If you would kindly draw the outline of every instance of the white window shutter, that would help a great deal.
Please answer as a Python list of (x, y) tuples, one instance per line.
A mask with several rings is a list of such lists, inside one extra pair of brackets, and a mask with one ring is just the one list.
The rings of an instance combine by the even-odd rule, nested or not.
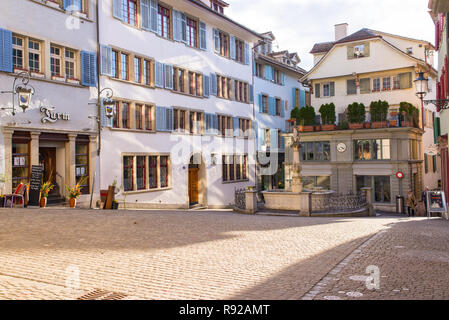
[(173, 29), (173, 40), (177, 41), (181, 41), (181, 28), (180, 21), (181, 23), (180, 17), (181, 19), (181, 13), (175, 10), (172, 11)]
[(123, 12), (121, 6), (121, 0), (113, 0), (113, 16), (121, 20), (123, 20)]
[(216, 97), (217, 93), (217, 78), (216, 74), (211, 73), (210, 80), (211, 78), (211, 84), (210, 93), (211, 95), (215, 95)]
[(150, 30), (156, 33), (157, 33), (158, 12), (158, 1), (156, 0), (150, 0)]
[(235, 60), (236, 58), (236, 46), (235, 37), (231, 35), (230, 38), (230, 58)]
[(214, 48), (215, 52), (219, 53), (220, 51), (220, 45), (219, 30), (217, 29), (213, 29), (214, 33), (213, 31), (214, 41)]
[(167, 89), (173, 89), (173, 68), (171, 65), (165, 64), (163, 65), (164, 83), (164, 87)]
[(181, 19), (181, 41), (185, 43), (187, 42), (187, 20), (185, 15), (181, 13), (180, 15)]
[(100, 53), (101, 73), (104, 75), (108, 76), (112, 76), (112, 47), (110, 47), (106, 45), (101, 45), (100, 48)]
[(149, 0), (142, 0), (140, 1), (141, 9), (141, 25), (142, 29), (146, 30), (150, 30), (150, 5)]
[(245, 43), (244, 46), (244, 61), (245, 65), (249, 65), (250, 63), (250, 48), (248, 43)]
[(203, 50), (207, 50), (207, 45), (206, 40), (207, 42), (207, 37), (206, 24), (202, 22), (200, 22), (200, 49)]

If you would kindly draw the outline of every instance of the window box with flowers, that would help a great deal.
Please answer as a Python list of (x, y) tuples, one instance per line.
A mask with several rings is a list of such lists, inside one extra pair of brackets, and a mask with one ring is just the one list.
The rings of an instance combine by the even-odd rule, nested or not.
[(14, 67), (13, 72), (17, 74), (21, 73), (22, 72), (28, 72), (28, 69), (16, 67)]
[(45, 78), (45, 74), (44, 73), (32, 71), (31, 74), (30, 72), (31, 77), (39, 78), (41, 79)]
[(75, 78), (67, 78), (66, 82), (67, 80), (67, 84), (68, 83), (79, 85), (80, 84), (80, 80)]
[(66, 81), (65, 77), (58, 75), (53, 75), (52, 77), (52, 81), (53, 80), (61, 82), (65, 82)]

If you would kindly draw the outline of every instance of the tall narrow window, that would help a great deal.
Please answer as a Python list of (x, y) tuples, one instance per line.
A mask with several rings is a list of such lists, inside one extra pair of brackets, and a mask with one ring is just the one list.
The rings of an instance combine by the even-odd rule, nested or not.
[(160, 159), (160, 171), (161, 179), (160, 184), (162, 189), (163, 188), (168, 187), (168, 156), (161, 156)]
[(122, 0), (122, 13), (124, 21), (129, 24), (133, 26), (137, 26), (137, 1), (135, 0)]
[(52, 45), (50, 48), (50, 59), (51, 75), (54, 76), (60, 76), (61, 74), (61, 49), (58, 47)]
[(170, 10), (163, 7), (159, 5), (158, 8), (158, 35), (165, 38), (169, 38), (170, 18)]
[(142, 118), (143, 106), (138, 104), (136, 104), (135, 109), (135, 123), (136, 129), (141, 130), (143, 129)]
[(123, 180), (124, 190), (127, 191), (132, 191), (133, 189), (133, 156), (124, 156), (123, 159)]
[(195, 95), (195, 78), (193, 73), (191, 72), (188, 73), (189, 89), (189, 94), (193, 95), (194, 93)]
[(121, 55), (121, 78), (122, 80), (126, 80), (130, 79), (128, 77), (129, 72), (128, 65), (128, 55), (127, 55), (123, 53)]
[(118, 66), (119, 61), (118, 56), (118, 52), (114, 51), (112, 51), (112, 77), (117, 78), (119, 77), (118, 71), (119, 69), (119, 64)]
[(28, 52), (29, 60), (29, 67), (30, 71), (36, 72), (40, 72), (40, 43), (36, 41), (32, 40), (29, 40)]
[(151, 62), (147, 60), (144, 61), (144, 65), (143, 72), (144, 72), (143, 76), (144, 84), (149, 85), (151, 85)]
[(373, 80), (373, 91), (380, 91), (380, 78), (376, 78), (374, 79)]
[(197, 47), (197, 22), (189, 18), (187, 18), (187, 45), (194, 47)]
[(136, 57), (134, 59), (134, 81), (138, 83), (141, 83), (141, 59)]
[(136, 159), (136, 174), (137, 178), (136, 182), (137, 186), (137, 190), (142, 190), (146, 189), (146, 157), (144, 156), (137, 156)]
[(113, 116), (113, 126), (114, 128), (118, 128), (120, 127), (119, 122), (119, 102), (115, 102)]
[(227, 157), (223, 155), (222, 158), (222, 179), (224, 182), (228, 181), (228, 170)]
[(69, 49), (65, 49), (65, 75), (66, 79), (71, 79), (75, 78), (75, 61), (76, 61), (75, 57), (75, 53), (74, 51)]
[(79, 183), (84, 177), (85, 181), (84, 184), (81, 185), (83, 194), (89, 194), (89, 180), (85, 178), (89, 176), (89, 147), (88, 143), (76, 142), (75, 151), (76, 164), (75, 168), (76, 168), (75, 174), (76, 178), (76, 182)]
[(30, 152), (29, 143), (17, 142), (13, 141), (12, 148), (12, 183), (13, 191), (21, 183), (28, 183), (30, 174), (29, 165)]
[(148, 130), (153, 130), (152, 121), (152, 107), (147, 105), (145, 107), (145, 129)]
[(158, 183), (157, 164), (157, 156), (150, 156), (149, 159), (149, 188), (151, 189), (155, 189), (158, 187)]
[(383, 90), (386, 91), (391, 90), (391, 78), (389, 77), (385, 77), (382, 79), (383, 85)]
[(24, 63), (23, 59), (24, 55), (24, 39), (16, 36), (13, 36), (12, 40), (13, 50), (13, 67), (16, 68), (24, 68)]
[(129, 128), (129, 104), (125, 102), (124, 101), (121, 105), (121, 112), (122, 128)]

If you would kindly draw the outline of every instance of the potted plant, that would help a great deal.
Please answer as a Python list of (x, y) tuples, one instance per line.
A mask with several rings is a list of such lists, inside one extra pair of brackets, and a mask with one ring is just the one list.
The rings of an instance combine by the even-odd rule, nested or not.
[(114, 200), (112, 204), (112, 210), (117, 210), (119, 206), (119, 204), (117, 200)]
[(335, 107), (334, 103), (329, 103), (331, 104), (322, 104), (319, 110), (322, 120), (322, 130), (325, 131), (332, 131), (336, 129), (336, 125), (335, 124), (336, 118)]
[(366, 108), (364, 104), (355, 102), (348, 106), (346, 111), (350, 129), (361, 129), (364, 127), (364, 123), (366, 116)]
[(41, 208), (45, 208), (47, 204), (47, 200), (49, 192), (52, 190), (53, 190), (54, 186), (50, 180), (46, 182), (41, 186), (40, 195), (40, 206)]
[(401, 126), (404, 127), (419, 127), (419, 109), (414, 106), (410, 103), (406, 102), (401, 102), (400, 105), (400, 112), (402, 116), (401, 122)]
[(313, 132), (315, 127), (314, 128), (315, 120), (315, 111), (313, 107), (311, 106), (306, 106), (300, 109), (299, 108), (298, 119), (300, 124), (299, 127), (299, 131), (302, 132)]
[(295, 122), (293, 123), (297, 125), (299, 124), (300, 113), (300, 109), (297, 107), (296, 107), (292, 109), (290, 119), (287, 121), (291, 122)]
[(371, 102), (370, 107), (371, 120), (372, 128), (385, 128), (386, 126), (386, 120), (388, 112), (389, 106), (388, 102), (379, 100), (380, 101), (375, 101)]
[(67, 185), (65, 186), (68, 194), (70, 208), (75, 208), (76, 206), (76, 201), (79, 197), (81, 194), (82, 185), (86, 182), (87, 178), (88, 177), (84, 176), (79, 181), (73, 188), (71, 188), (68, 186)]

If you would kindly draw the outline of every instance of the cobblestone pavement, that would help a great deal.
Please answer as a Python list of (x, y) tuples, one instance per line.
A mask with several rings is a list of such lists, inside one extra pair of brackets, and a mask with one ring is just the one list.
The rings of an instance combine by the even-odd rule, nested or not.
[[(447, 272), (449, 264), (448, 236), (449, 222), (440, 220), (406, 219), (394, 217), (360, 218), (309, 218), (241, 215), (230, 212), (168, 211), (97, 211), (58, 209), (0, 209), (0, 299), (259, 299), (306, 299), (353, 298), (362, 292), (364, 298), (448, 298), (449, 290)], [(381, 290), (371, 291), (364, 290), (361, 282), (348, 279), (354, 275), (365, 276), (366, 265), (379, 265), (381, 276)], [(325, 283), (333, 275), (339, 275)]]

